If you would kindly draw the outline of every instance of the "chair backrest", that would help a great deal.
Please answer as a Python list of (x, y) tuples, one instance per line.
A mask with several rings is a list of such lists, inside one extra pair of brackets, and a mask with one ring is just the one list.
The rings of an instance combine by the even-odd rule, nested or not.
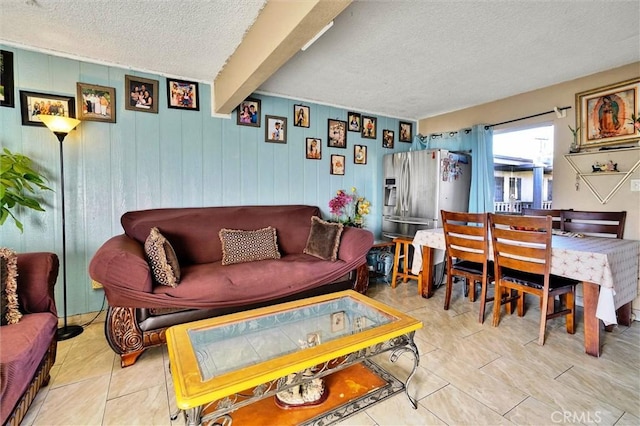
[(613, 212), (595, 211), (580, 211), (568, 210), (562, 212), (561, 230), (565, 231), (579, 233), (592, 236), (598, 236), (622, 239), (624, 231), (626, 216), (626, 211)]
[(552, 221), (550, 216), (543, 217), (527, 216), (499, 215), (489, 213), (489, 227), (492, 239), (496, 277), (503, 276), (502, 268), (509, 268), (521, 271), (545, 276), (545, 287), (548, 287), (548, 281), (551, 259)]
[(561, 217), (562, 209), (544, 209), (526, 208), (522, 208), (522, 214), (526, 216), (546, 216), (548, 215), (552, 217), (552, 225), (553, 229), (561, 229)]
[(453, 212), (441, 210), (441, 214), (445, 239), (447, 257), (479, 263), (482, 263), (486, 265), (488, 256), (488, 225), (486, 213), (473, 213)]

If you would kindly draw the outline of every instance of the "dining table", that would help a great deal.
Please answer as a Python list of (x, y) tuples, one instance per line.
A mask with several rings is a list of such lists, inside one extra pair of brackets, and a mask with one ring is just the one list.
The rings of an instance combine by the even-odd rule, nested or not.
[[(601, 356), (601, 320), (607, 325), (614, 324), (631, 325), (631, 303), (638, 295), (638, 287), (640, 275), (640, 241), (635, 240), (585, 236), (584, 235), (558, 232), (552, 236), (551, 270), (552, 274), (580, 281), (583, 285), (584, 331), (584, 347), (587, 354), (597, 357)], [(422, 274), (422, 297), (429, 298), (433, 293), (433, 271), (434, 259), (443, 259), (446, 246), (442, 227), (417, 231), (413, 240), (414, 252), (423, 254), (414, 256), (412, 266), (412, 274)], [(490, 241), (489, 256), (493, 260), (493, 252)]]

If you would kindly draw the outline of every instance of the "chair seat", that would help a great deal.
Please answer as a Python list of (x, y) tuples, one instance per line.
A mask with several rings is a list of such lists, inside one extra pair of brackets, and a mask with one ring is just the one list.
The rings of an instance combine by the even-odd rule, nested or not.
[[(460, 261), (453, 264), (452, 267), (453, 270), (457, 270), (463, 272), (479, 275), (482, 275), (483, 271), (483, 265), (480, 263), (468, 261)], [(487, 266), (487, 273), (489, 276), (493, 275), (493, 270), (494, 266), (492, 261), (488, 261)]]
[[(540, 290), (544, 289), (544, 275), (533, 274), (526, 272), (503, 268), (503, 272), (502, 279), (510, 281), (533, 288)], [(574, 280), (554, 275), (549, 276), (551, 290), (567, 287), (575, 286), (579, 283)]]

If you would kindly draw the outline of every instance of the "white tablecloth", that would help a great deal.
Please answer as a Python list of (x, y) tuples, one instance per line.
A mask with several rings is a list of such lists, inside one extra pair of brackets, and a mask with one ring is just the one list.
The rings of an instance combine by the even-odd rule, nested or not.
[[(616, 309), (636, 298), (638, 294), (638, 281), (640, 274), (640, 241), (594, 237), (574, 238), (553, 235), (552, 247), (551, 273), (557, 275), (577, 280), (590, 282), (601, 285), (596, 316), (607, 324), (617, 324)], [(421, 254), (423, 246), (435, 248), (434, 263), (440, 262), (444, 255), (445, 245), (444, 236), (442, 228), (417, 231), (413, 241), (415, 253)], [(418, 274), (422, 268), (422, 258), (419, 254), (413, 258), (412, 274)], [(490, 258), (494, 257), (491, 251)]]

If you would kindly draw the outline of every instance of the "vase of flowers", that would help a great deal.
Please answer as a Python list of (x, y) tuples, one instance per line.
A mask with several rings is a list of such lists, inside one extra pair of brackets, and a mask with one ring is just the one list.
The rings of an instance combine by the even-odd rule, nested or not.
[(355, 187), (352, 187), (350, 193), (342, 189), (338, 190), (335, 197), (329, 201), (329, 206), (332, 217), (332, 221), (342, 223), (347, 226), (360, 227), (364, 227), (365, 217), (370, 211), (370, 203), (365, 197), (359, 196)]

